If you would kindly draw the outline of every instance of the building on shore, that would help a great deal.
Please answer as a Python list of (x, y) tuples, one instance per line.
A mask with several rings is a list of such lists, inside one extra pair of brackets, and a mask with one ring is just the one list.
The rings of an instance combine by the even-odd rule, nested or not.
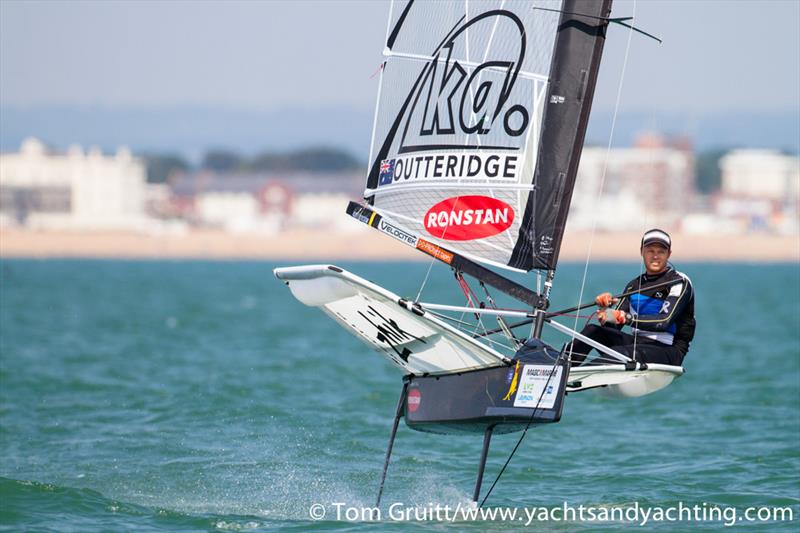
[(87, 152), (75, 145), (65, 153), (56, 153), (49, 150), (38, 139), (28, 138), (22, 144), (19, 152), (0, 154), (0, 226), (23, 226), (34, 229), (100, 230), (142, 229), (147, 221), (144, 208), (146, 184), (146, 171), (143, 162), (132, 156), (128, 149), (122, 147), (113, 155), (104, 155), (98, 148), (90, 148)]
[(190, 221), (194, 226), (216, 228), (239, 233), (274, 233), (294, 227), (310, 228), (333, 231), (349, 231), (360, 227), (343, 214), (349, 201), (359, 199), (363, 188), (363, 179), (360, 173), (318, 173), (295, 171), (243, 174), (202, 171), (178, 176), (171, 180), (170, 210), (176, 215)]
[(574, 191), (568, 223), (571, 228), (578, 230), (590, 229), (595, 226), (599, 231), (620, 231), (649, 226), (678, 227), (683, 216), (693, 207), (696, 194), (694, 157), (690, 143), (682, 138), (668, 140), (654, 133), (638, 136), (633, 147), (608, 149), (599, 147), (587, 147), (583, 150)]
[[(343, 215), (349, 200), (362, 201), (364, 175), (359, 171), (315, 172), (294, 170), (248, 173), (197, 171), (174, 174), (166, 183), (148, 184), (144, 162), (124, 148), (109, 156), (92, 147), (86, 152), (76, 145), (63, 153), (50, 152), (39, 140), (26, 138), (19, 152), (0, 154), (0, 226), (18, 226), (46, 230), (115, 230), (181, 233), (192, 227), (239, 233), (274, 234), (286, 229), (305, 228), (320, 232), (365, 231), (367, 227)], [(583, 151), (567, 223), (570, 230), (628, 231), (654, 227), (690, 233), (730, 233), (765, 232), (793, 235), (800, 233), (800, 158), (766, 150), (733, 150), (720, 159), (721, 191), (701, 198), (695, 189), (695, 160), (689, 141), (650, 134), (640, 136), (632, 147), (610, 149), (587, 146)]]
[(730, 152), (720, 159), (721, 183), (720, 193), (714, 198), (714, 211), (719, 219), (727, 220), (740, 231), (766, 231), (790, 234), (797, 234), (800, 224), (797, 217), (800, 212), (800, 158), (771, 150), (747, 149), (739, 149)]

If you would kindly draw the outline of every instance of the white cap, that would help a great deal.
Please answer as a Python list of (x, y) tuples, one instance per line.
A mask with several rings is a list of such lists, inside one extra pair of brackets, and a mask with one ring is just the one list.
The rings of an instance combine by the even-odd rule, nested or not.
[(641, 248), (649, 244), (660, 244), (668, 250), (671, 250), (671, 238), (665, 231), (658, 229), (650, 229), (643, 235), (641, 243)]

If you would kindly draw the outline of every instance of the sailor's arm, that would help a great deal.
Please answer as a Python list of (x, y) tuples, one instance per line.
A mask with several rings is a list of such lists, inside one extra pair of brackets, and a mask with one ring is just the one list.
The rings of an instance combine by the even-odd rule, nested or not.
[(663, 302), (660, 312), (656, 314), (631, 316), (629, 322), (632, 327), (645, 329), (649, 331), (665, 331), (681, 314), (690, 300), (692, 288), (688, 280), (680, 280), (670, 287), (670, 291), (668, 296)]

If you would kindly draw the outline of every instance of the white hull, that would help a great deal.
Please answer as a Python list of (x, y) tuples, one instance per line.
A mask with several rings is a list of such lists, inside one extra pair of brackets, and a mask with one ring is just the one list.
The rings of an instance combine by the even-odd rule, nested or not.
[(342, 269), (331, 265), (308, 265), (275, 269), (274, 274), (287, 284), (295, 297), (306, 305), (319, 308), (335, 320), (345, 329), (376, 350), (405, 373), (417, 375), (449, 373), (504, 365), (509, 361), (506, 357), (401, 298), (396, 294)]
[(603, 365), (573, 367), (570, 371), (567, 387), (567, 392), (575, 392), (592, 389), (604, 396), (611, 397), (637, 397), (653, 393), (666, 387), (676, 378), (681, 376), (684, 372), (683, 367), (658, 364), (648, 364), (646, 370), (626, 370), (625, 365), (619, 364)]
[[(491, 348), (424, 311), (425, 307), (447, 307), (424, 304), (420, 307), (379, 286), (332, 265), (310, 265), (275, 269), (275, 275), (287, 284), (295, 297), (304, 304), (319, 308), (334, 319), (345, 329), (376, 350), (407, 374), (444, 374), (505, 365), (510, 363), (509, 359)], [(655, 392), (667, 386), (685, 372), (682, 367), (653, 364), (647, 365), (647, 369), (627, 370), (624, 364), (576, 366), (570, 370), (567, 392), (592, 390), (609, 397), (637, 397)], [(576, 334), (564, 326), (549, 323), (564, 333)], [(488, 312), (482, 309), (472, 309), (477, 312)], [(610, 352), (620, 358), (625, 356)], [(515, 312), (504, 312), (513, 316)]]

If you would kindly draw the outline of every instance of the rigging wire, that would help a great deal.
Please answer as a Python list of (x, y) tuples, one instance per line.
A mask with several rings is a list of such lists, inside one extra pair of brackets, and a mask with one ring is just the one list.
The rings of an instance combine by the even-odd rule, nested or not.
[[(417, 295), (415, 301), (418, 302), (420, 301), (423, 290), (426, 285), (430, 275), (433, 265), (437, 258), (432, 257), (428, 266), (426, 274), (421, 284)], [(445, 231), (446, 233), (446, 228)]]
[[(426, 274), (420, 287), (415, 301), (419, 302), (421, 298), (422, 293), (426, 285), (430, 275), (433, 266), (437, 258), (433, 255), (430, 260)], [(456, 201), (454, 202), (448, 215), (448, 219), (449, 221), (459, 202), (460, 197), (456, 197)], [(445, 228), (440, 239), (444, 240), (450, 225), (448, 224)], [(457, 271), (457, 274), (460, 274), (460, 271)]]
[[(425, 278), (424, 278), (417, 295), (416, 301), (420, 301), (423, 290), (426, 285), (436, 258), (434, 256), (428, 266)], [(495, 32), (497, 27), (498, 21), (496, 21), (484, 53), (483, 63), (485, 63), (494, 39)], [(458, 196), (451, 209), (447, 219), (451, 216), (458, 204), (460, 198)], [(469, 17), (469, 2), (465, 1), (464, 7), (465, 11), (465, 17)], [(467, 44), (466, 55), (467, 60), (469, 60), (469, 39), (467, 35), (466, 44)], [(443, 241), (450, 226), (448, 223), (441, 237)], [(478, 135), (476, 133), (476, 139), (479, 145), (481, 141)], [(469, 140), (469, 133), (465, 139), (465, 144), (467, 144)], [(471, 121), (475, 116), (474, 110), (471, 117)], [(501, 9), (505, 4), (505, 0), (501, 4)], [(483, 75), (482, 72), (478, 80), (480, 81)], [(470, 93), (472, 96), (472, 90), (470, 87)]]
[[(632, 40), (633, 30), (629, 29), (628, 36), (623, 63), (616, 98), (610, 133), (602, 170), (600, 182), (595, 200), (595, 205), (597, 205), (602, 194), (608, 168), (608, 165), (621, 98), (624, 79)], [(580, 289), (578, 299), (578, 305), (582, 302), (588, 273), (588, 268), (592, 253), (592, 249), (597, 226), (598, 214), (596, 210), (593, 214), (592, 228), (590, 236)], [(636, 0), (633, 1), (633, 12), (630, 19), (635, 19), (636, 7)], [(575, 340), (574, 336), (570, 342), (569, 352), (572, 352)], [(577, 331), (578, 320), (576, 317), (573, 329)]]
[(482, 508), (508, 466), (511, 460), (522, 443), (533, 422), (536, 413), (546, 392), (558, 366), (565, 352), (563, 351), (556, 357), (547, 380), (537, 401), (536, 405), (532, 411), (527, 423), (523, 431), (514, 447), (510, 453), (503, 466), (498, 473), (489, 489), (477, 508)]
[[(632, 27), (628, 33), (628, 37), (622, 70), (620, 76), (608, 146), (606, 151), (606, 155), (597, 196), (598, 200), (601, 195), (606, 175), (615, 126), (620, 103), (625, 71), (627, 64), (633, 32)], [(534, 409), (526, 426), (503, 466), (478, 507), (482, 507), (498, 482), (524, 439), (533, 420), (536, 409)], [(597, 213), (595, 212), (593, 218), (593, 225), (586, 259), (578, 302), (578, 306), (583, 299), (588, 269), (597, 222)], [(538, 407), (561, 357), (567, 351), (563, 349), (553, 366), (547, 382), (537, 402)], [(635, 18), (636, 0), (634, 0), (631, 19)], [(571, 353), (575, 338), (573, 337), (568, 348)], [(576, 316), (573, 329), (577, 328), (578, 320)]]
[[(477, 330), (478, 326), (477, 324), (463, 321), (448, 315), (430, 310), (426, 310), (426, 313), (429, 313), (438, 318), (444, 319), (457, 325), (459, 330), (472, 335)], [(508, 351), (513, 354), (517, 351), (517, 350), (500, 341), (495, 340), (481, 334), (480, 336), (495, 349), (500, 348)]]
[[(639, 328), (634, 328), (632, 326), (634, 342), (633, 345), (633, 352), (631, 356), (634, 360), (637, 360), (636, 350), (639, 334)], [(640, 262), (640, 270), (637, 290), (642, 291), (642, 283), (646, 268), (643, 261)], [(654, 166), (655, 148), (652, 142), (648, 149), (648, 158), (651, 170)], [(644, 233), (648, 226), (648, 211), (645, 209), (642, 221), (642, 228), (640, 228), (640, 233)], [(657, 123), (657, 118), (651, 109), (651, 115), (650, 117), (653, 124)], [(658, 131), (656, 127), (654, 131)]]

